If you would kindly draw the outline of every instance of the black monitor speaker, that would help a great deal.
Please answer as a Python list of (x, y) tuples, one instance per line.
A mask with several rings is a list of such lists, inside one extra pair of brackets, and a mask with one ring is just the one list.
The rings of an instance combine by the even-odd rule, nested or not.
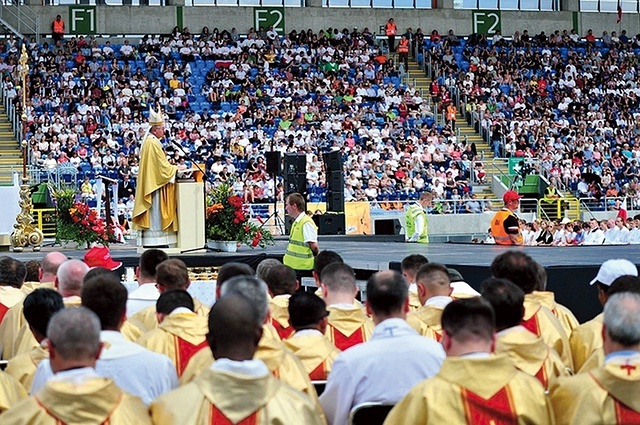
[(399, 235), (402, 229), (402, 225), (398, 219), (384, 219), (380, 220), (374, 220), (374, 235)]
[(318, 235), (344, 235), (346, 227), (345, 224), (345, 217), (344, 213), (334, 213), (329, 212), (313, 216), (314, 221), (318, 227)]
[(334, 212), (343, 212), (345, 208), (344, 203), (345, 205), (344, 198), (344, 193), (342, 190), (338, 191), (333, 191), (329, 190), (326, 195), (327, 201), (326, 200), (327, 206), (327, 210)]
[(271, 175), (275, 174), (277, 175), (282, 172), (281, 167), (281, 153), (278, 151), (274, 151), (265, 153), (266, 159), (266, 172)]

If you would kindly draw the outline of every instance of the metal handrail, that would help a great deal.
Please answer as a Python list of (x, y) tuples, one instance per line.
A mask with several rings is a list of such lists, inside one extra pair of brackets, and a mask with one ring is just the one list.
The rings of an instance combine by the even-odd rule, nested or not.
[(0, 3), (0, 18), (12, 26), (15, 22), (16, 26), (15, 29), (21, 36), (25, 34), (34, 34), (37, 42), (40, 36), (39, 29), (39, 21), (37, 13), (32, 10), (31, 8), (26, 5)]

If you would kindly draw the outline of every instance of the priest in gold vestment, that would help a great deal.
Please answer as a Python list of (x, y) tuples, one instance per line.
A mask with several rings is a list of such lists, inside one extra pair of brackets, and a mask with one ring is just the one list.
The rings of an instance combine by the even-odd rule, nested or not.
[(48, 329), (48, 342), (51, 355), (51, 366), (55, 375), (45, 386), (30, 398), (16, 404), (1, 416), (2, 425), (12, 425), (25, 424), (36, 425), (81, 424), (108, 424), (112, 425), (137, 424), (152, 424), (146, 407), (139, 398), (129, 395), (118, 388), (112, 380), (100, 377), (96, 374), (94, 367), (101, 350), (100, 335), (100, 321), (94, 313), (83, 307), (73, 309), (62, 309), (51, 319)]
[(494, 313), (488, 302), (478, 297), (452, 301), (445, 309), (442, 316), (443, 334), (443, 343), (447, 356), (438, 375), (415, 386), (391, 411), (385, 421), (385, 425), (408, 424), (513, 424), (553, 424), (553, 414), (542, 386), (539, 381), (515, 368), (505, 355), (491, 355), (494, 338)]
[(10, 360), (5, 371), (14, 377), (23, 385), (25, 389), (30, 389), (38, 365), (45, 359), (49, 359), (49, 351), (46, 342), (46, 337), (47, 327), (52, 316), (56, 313), (64, 308), (62, 296), (54, 290), (50, 289), (37, 289), (25, 297), (23, 311), (27, 323), (34, 337), (38, 344), (31, 352), (21, 354)]
[(171, 359), (175, 365), (178, 377), (182, 375), (190, 359), (199, 351), (206, 348), (207, 320), (193, 312), (193, 300), (189, 293), (180, 289), (174, 289), (162, 293), (156, 304), (158, 319), (160, 323), (159, 327), (142, 336), (137, 343), (150, 350), (165, 355)]
[(26, 389), (14, 378), (10, 375), (0, 370), (0, 418), (3, 418), (2, 413), (7, 410), (19, 401), (28, 397)]
[(416, 275), (416, 285), (421, 307), (407, 315), (407, 322), (420, 334), (440, 342), (442, 336), (441, 317), (445, 306), (453, 300), (450, 296), (451, 290), (449, 273), (447, 268), (440, 264), (430, 263), (420, 267)]
[(289, 322), (289, 315), (288, 308), (289, 298), (295, 293), (299, 286), (295, 270), (288, 266), (282, 265), (277, 265), (270, 268), (265, 278), (269, 291), (270, 321), (278, 333), (280, 339), (285, 340), (295, 331)]
[(422, 265), (429, 263), (429, 260), (424, 256), (420, 254), (411, 254), (404, 258), (401, 263), (401, 271), (404, 278), (409, 284), (409, 301), (410, 311), (412, 312), (423, 306), (419, 299), (416, 281), (416, 276), (419, 269)]
[(545, 344), (543, 340), (520, 325), (524, 311), (524, 302), (525, 296), (522, 290), (507, 280), (491, 278), (486, 280), (482, 284), (482, 297), (489, 301), (494, 308), (496, 319), (496, 327), (497, 331), (495, 349), (495, 354), (506, 354), (518, 369), (537, 378), (547, 390), (561, 376), (568, 376), (569, 372), (556, 352)]
[(311, 380), (316, 381), (326, 380), (331, 370), (334, 361), (340, 352), (332, 343), (325, 338), (324, 333), (326, 329), (328, 313), (324, 301), (314, 294), (302, 292), (291, 295), (288, 308), (291, 325), (295, 330), (294, 334), (283, 342), (302, 363)]
[(168, 162), (160, 140), (165, 137), (164, 118), (162, 112), (151, 109), (149, 117), (150, 129), (141, 146), (139, 161), (139, 171), (136, 188), (136, 193), (132, 220), (134, 228), (141, 233), (137, 244), (147, 247), (171, 247), (177, 245), (177, 208), (175, 180), (178, 167)]
[(593, 369), (588, 373), (582, 373), (575, 376), (560, 379), (550, 392), (557, 424), (595, 425), (600, 424), (635, 424), (640, 423), (640, 352), (640, 293), (623, 292), (610, 296), (604, 308), (604, 326), (603, 341), (605, 356), (604, 365)]
[(308, 397), (276, 379), (261, 360), (253, 359), (262, 331), (263, 315), (260, 308), (242, 296), (233, 294), (221, 297), (213, 307), (209, 319), (209, 332), (207, 339), (216, 361), (192, 382), (157, 399), (151, 406), (152, 421), (157, 425), (205, 425), (222, 423), (273, 424), (293, 424), (318, 425), (323, 423)]

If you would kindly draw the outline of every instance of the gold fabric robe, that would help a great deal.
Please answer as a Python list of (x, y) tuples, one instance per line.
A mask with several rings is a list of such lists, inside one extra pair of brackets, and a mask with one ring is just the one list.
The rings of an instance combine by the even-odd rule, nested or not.
[(0, 324), (2, 323), (5, 316), (8, 312), (10, 308), (22, 301), (26, 295), (24, 292), (17, 288), (9, 286), (3, 285), (0, 288)]
[(208, 332), (208, 326), (207, 319), (194, 313), (180, 313), (166, 316), (158, 328), (151, 331), (143, 335), (137, 342), (137, 343), (150, 350), (168, 356), (176, 366), (176, 371), (179, 377), (183, 373), (190, 359), (199, 351), (208, 347), (206, 340), (206, 336)]
[[(570, 343), (574, 364), (574, 370), (578, 372), (587, 371), (582, 367), (595, 351), (602, 350), (603, 342), (602, 336), (603, 322), (603, 312), (593, 319), (582, 324), (573, 331), (570, 338)], [(604, 357), (603, 352), (601, 357)]]
[(614, 357), (603, 366), (572, 377), (561, 378), (551, 390), (551, 399), (558, 425), (570, 424), (583, 425), (622, 424), (635, 424), (640, 423), (640, 361), (640, 352), (630, 357)]
[(554, 350), (548, 347), (540, 337), (535, 335), (522, 327), (517, 327), (498, 334), (496, 339), (495, 354), (506, 354), (515, 366), (520, 370), (528, 374), (537, 378), (542, 384), (545, 389), (549, 389), (559, 376), (568, 376), (569, 373), (559, 356)]
[(290, 296), (277, 296), (269, 300), (270, 318), (271, 323), (276, 330), (279, 336), (279, 338), (283, 340), (289, 337), (294, 331), (293, 327), (289, 324), (289, 318), (288, 305)]
[(419, 300), (417, 292), (415, 292), (411, 290), (409, 290), (409, 302), (410, 312), (413, 312), (419, 309), (422, 305)]
[[(0, 415), (21, 400), (26, 399), (28, 396), (26, 389), (12, 376), (0, 370)], [(4, 415), (2, 415), (0, 422), (4, 423)]]
[(139, 161), (140, 167), (137, 182), (132, 222), (135, 230), (146, 230), (150, 228), (150, 209), (152, 205), (152, 194), (160, 189), (162, 226), (163, 231), (177, 231), (177, 203), (175, 194), (176, 184), (170, 181), (175, 177), (178, 168), (167, 160), (159, 139), (150, 133), (141, 145)]
[(78, 385), (67, 382), (50, 382), (33, 396), (18, 403), (2, 415), (1, 419), (2, 425), (57, 425), (61, 424), (88, 425), (104, 424), (115, 425), (151, 425), (151, 420), (146, 407), (140, 399), (124, 392), (115, 385), (112, 380), (105, 378), (95, 378)]
[[(262, 360), (267, 366), (269, 370), (273, 375), (295, 389), (306, 393), (315, 404), (318, 412), (324, 420), (324, 414), (318, 399), (317, 393), (304, 367), (298, 358), (288, 349), (284, 345), (279, 339), (273, 337), (269, 331), (263, 333), (263, 336), (259, 342), (254, 358)], [(206, 349), (200, 351), (192, 358), (180, 379), (180, 386), (192, 382), (203, 371), (209, 368), (214, 361), (213, 355), (210, 349)]]
[(417, 310), (408, 314), (406, 320), (416, 331), (420, 334), (439, 342), (442, 337), (441, 317), (444, 309), (434, 305), (427, 305), (421, 307)]
[(352, 346), (369, 340), (373, 332), (374, 324), (372, 320), (359, 308), (355, 309), (341, 309), (330, 306), (326, 308), (329, 311), (328, 324), (324, 335), (339, 349), (343, 351)]
[[(158, 323), (155, 306), (149, 306), (132, 315), (125, 323), (128, 323), (127, 327), (129, 327), (128, 332), (123, 334), (133, 335), (138, 334), (143, 335), (157, 328), (158, 328)], [(210, 308), (202, 303), (197, 299), (193, 297), (194, 305), (194, 312), (201, 317), (208, 318)]]
[(29, 282), (24, 282), (20, 289), (27, 295), (34, 291), (36, 289), (44, 288), (51, 289), (56, 289), (55, 286), (55, 282), (47, 282), (31, 281), (27, 281)]
[(567, 336), (570, 336), (573, 330), (579, 326), (579, 322), (571, 311), (566, 307), (556, 302), (554, 293), (549, 291), (535, 291), (530, 294), (526, 294), (524, 298), (530, 298), (541, 303), (544, 306), (551, 310), (551, 311), (559, 320)]
[(49, 353), (48, 348), (39, 345), (28, 353), (19, 354), (19, 355), (10, 360), (6, 368), (6, 372), (11, 375), (23, 385), (25, 389), (31, 389), (34, 376), (38, 365), (45, 359), (49, 359)]
[(555, 350), (560, 356), (564, 363), (570, 370), (574, 371), (570, 346), (568, 337), (559, 321), (548, 308), (544, 306), (539, 302), (525, 296), (524, 306), (525, 310), (522, 325), (536, 335), (541, 336), (546, 345)]
[(553, 424), (553, 415), (543, 388), (538, 380), (516, 369), (504, 354), (485, 358), (470, 358), (448, 357), (444, 362), (441, 369), (435, 377), (426, 380), (412, 388), (408, 394), (395, 406), (387, 417), (384, 425), (429, 424), (445, 424), (449, 425), (468, 424)]
[(301, 362), (312, 381), (321, 380), (326, 380), (335, 359), (340, 352), (335, 346), (322, 335), (296, 336), (295, 335), (284, 341), (285, 346), (293, 352), (293, 353)]
[(260, 425), (283, 424), (318, 425), (323, 423), (317, 413), (312, 402), (304, 395), (279, 381), (269, 374), (262, 377), (252, 377), (225, 371), (209, 370), (204, 371), (191, 383), (161, 396), (152, 403), (150, 408), (154, 425), (177, 425), (244, 424)]

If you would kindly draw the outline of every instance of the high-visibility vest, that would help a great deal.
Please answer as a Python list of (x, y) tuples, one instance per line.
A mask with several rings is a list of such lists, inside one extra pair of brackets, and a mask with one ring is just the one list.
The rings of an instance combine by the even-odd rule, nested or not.
[(60, 34), (64, 33), (64, 22), (63, 20), (57, 21), (59, 20), (54, 20), (53, 25), (53, 32), (56, 33)]
[(392, 23), (388, 22), (385, 26), (385, 31), (387, 36), (392, 36), (396, 35), (397, 31), (397, 28), (395, 23)]
[(314, 268), (315, 260), (313, 253), (310, 247), (305, 243), (303, 229), (305, 223), (310, 223), (316, 228), (315, 224), (310, 217), (303, 213), (304, 215), (300, 221), (294, 221), (291, 227), (289, 242), (287, 246), (285, 254), (283, 258), (283, 263), (295, 270), (311, 270)]
[[(515, 216), (510, 210), (506, 209), (502, 209), (495, 214), (491, 222), (491, 232), (496, 244), (505, 245), (512, 245), (514, 244), (509, 235), (504, 228), (504, 221), (510, 216)], [(522, 244), (523, 240), (522, 234), (519, 230), (518, 237), (518, 243)]]
[(418, 204), (412, 204), (407, 210), (405, 215), (406, 219), (406, 225), (407, 229), (406, 231), (407, 237), (411, 237), (415, 231), (415, 220), (418, 216), (422, 216), (424, 221), (424, 227), (417, 241), (419, 243), (429, 243), (428, 230), (428, 223), (426, 214), (423, 208)]
[(406, 40), (403, 40), (401, 39), (398, 45), (397, 49), (398, 53), (408, 53), (409, 51), (409, 41), (405, 39)]
[(456, 111), (457, 113), (455, 106), (451, 105), (447, 107), (446, 114), (447, 120), (455, 120), (456, 116)]

